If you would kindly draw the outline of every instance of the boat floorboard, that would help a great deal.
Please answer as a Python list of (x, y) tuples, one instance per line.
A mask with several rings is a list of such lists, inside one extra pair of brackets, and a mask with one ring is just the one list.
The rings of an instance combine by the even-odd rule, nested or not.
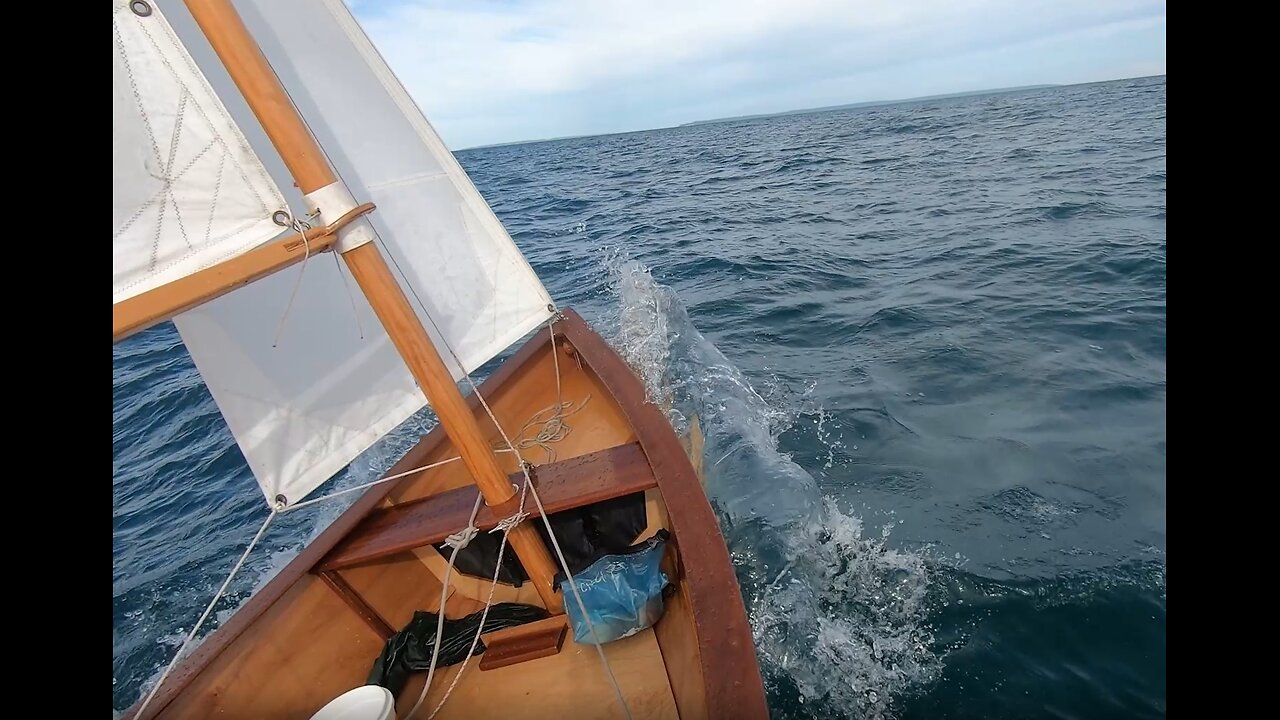
[[(614, 720), (627, 717), (617, 699), (594, 646), (573, 642), (571, 630), (561, 651), (555, 655), (486, 671), (478, 670), (479, 656), (472, 659), (448, 701), (437, 716), (437, 720), (470, 720), (475, 718), (506, 717), (533, 720), (572, 718), (586, 720)], [(678, 715), (660, 650), (652, 628), (603, 646), (634, 720), (675, 720)], [(456, 665), (439, 671), (419, 717), (426, 717), (441, 699), (462, 665)], [(397, 717), (405, 717), (421, 691), (426, 673), (415, 673), (401, 692), (397, 706)]]

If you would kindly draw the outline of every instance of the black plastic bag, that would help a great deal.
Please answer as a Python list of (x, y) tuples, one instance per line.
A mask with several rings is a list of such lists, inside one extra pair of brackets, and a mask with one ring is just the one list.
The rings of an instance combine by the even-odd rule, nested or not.
[[(572, 573), (578, 573), (604, 555), (625, 551), (647, 526), (647, 518), (644, 493), (641, 492), (551, 514), (549, 519)], [(492, 578), (501, 540), (501, 534), (482, 532), (472, 539), (471, 543), (456, 555), (455, 569), (463, 574), (484, 578)], [(516, 554), (508, 547), (498, 574), (499, 581), (519, 587), (528, 577)], [(548, 548), (550, 543), (542, 520), (531, 517), (527, 522), (532, 523)], [(447, 560), (453, 550), (443, 544), (434, 546)]]
[[(410, 673), (428, 671), (434, 646), (439, 617), (436, 613), (416, 611), (413, 618), (403, 629), (387, 640), (383, 651), (373, 664), (367, 682), (385, 687), (398, 697)], [(480, 611), (459, 619), (445, 619), (437, 667), (447, 667), (464, 661), (484, 611)], [(549, 617), (548, 611), (540, 607), (517, 603), (500, 603), (492, 606), (484, 623), (484, 633), (520, 625)], [(485, 644), (481, 641), (476, 644), (476, 655), (485, 651)]]

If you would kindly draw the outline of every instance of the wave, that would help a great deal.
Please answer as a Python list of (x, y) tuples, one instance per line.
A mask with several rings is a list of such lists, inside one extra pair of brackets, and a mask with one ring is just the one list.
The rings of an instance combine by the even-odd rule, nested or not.
[[(657, 282), (643, 264), (614, 255), (605, 260), (619, 302), (608, 320), (613, 344), (646, 384), (652, 401), (665, 409), (676, 431), (684, 433), (696, 414), (705, 436), (706, 488), (729, 545), (753, 629), (761, 666), (774, 709), (802, 705), (804, 718), (823, 714), (880, 717), (890, 714), (898, 701), (937, 679), (943, 666), (928, 619), (927, 593), (932, 574), (924, 552), (893, 549), (888, 544), (891, 524), (874, 533), (824, 495), (814, 477), (779, 449), (779, 436), (793, 426), (802, 414), (825, 418), (821, 408), (802, 408), (796, 401), (780, 402), (775, 391), (769, 400), (694, 327), (674, 290)], [(839, 441), (826, 436), (823, 442), (835, 453)]]

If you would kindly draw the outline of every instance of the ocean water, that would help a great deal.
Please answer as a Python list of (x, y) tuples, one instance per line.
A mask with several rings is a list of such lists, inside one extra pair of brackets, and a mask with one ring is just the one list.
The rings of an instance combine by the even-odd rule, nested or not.
[[(626, 356), (681, 430), (697, 414), (706, 435), (708, 489), (736, 564), (775, 718), (1160, 718), (1166, 714), (1165, 465), (1165, 77), (1159, 77), (464, 151), (458, 157), (560, 304), (577, 308)], [(264, 516), (259, 492), (174, 331), (167, 323), (113, 347), (113, 709), (125, 709), (155, 679)], [(338, 504), (281, 518), (215, 615), (221, 622), (342, 510)], [(394, 432), (332, 482), (345, 487), (374, 478), (433, 423), (426, 413)]]

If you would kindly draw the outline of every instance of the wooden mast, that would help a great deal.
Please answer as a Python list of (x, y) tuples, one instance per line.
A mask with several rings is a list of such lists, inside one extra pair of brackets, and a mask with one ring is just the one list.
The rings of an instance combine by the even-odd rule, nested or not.
[[(514, 513), (516, 489), (512, 486), (451, 375), (375, 243), (366, 243), (341, 254), (344, 261), (450, 437), (488, 506)], [(335, 183), (334, 172), (230, 0), (185, 0), (187, 7), (249, 105), (304, 195)], [(507, 536), (549, 612), (563, 613), (561, 599), (550, 586), (557, 568), (532, 524), (519, 524)]]

